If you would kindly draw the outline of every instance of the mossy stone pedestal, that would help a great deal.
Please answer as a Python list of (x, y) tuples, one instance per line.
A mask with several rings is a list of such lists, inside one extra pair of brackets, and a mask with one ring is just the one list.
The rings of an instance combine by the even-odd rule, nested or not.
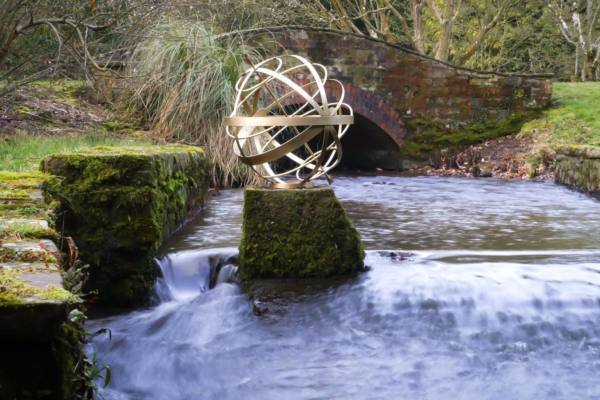
[(316, 277), (320, 278), (353, 273), (364, 269), (364, 250), (358, 233), (349, 219), (332, 189), (327, 186), (307, 189), (285, 189), (247, 188), (244, 195), (243, 228), (240, 250), (240, 273), (242, 280), (247, 281), (262, 278), (303, 278)]

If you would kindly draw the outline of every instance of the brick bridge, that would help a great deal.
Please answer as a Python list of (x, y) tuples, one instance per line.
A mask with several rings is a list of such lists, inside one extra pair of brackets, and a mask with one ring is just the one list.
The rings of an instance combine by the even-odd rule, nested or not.
[(275, 52), (288, 52), (306, 56), (311, 60), (327, 66), (331, 77), (340, 80), (345, 85), (346, 99), (357, 115), (355, 124), (344, 139), (344, 158), (359, 167), (373, 168), (378, 166), (387, 169), (401, 169), (403, 165), (400, 149), (405, 141), (416, 134), (409, 121), (430, 121), (449, 130), (458, 130), (476, 122), (495, 120), (499, 121), (514, 113), (526, 113), (543, 109), (550, 105), (552, 88), (551, 75), (530, 75), (481, 72), (455, 66), (431, 58), (406, 48), (356, 34), (320, 29), (297, 27), (251, 31), (253, 36), (270, 47), (277, 43)]

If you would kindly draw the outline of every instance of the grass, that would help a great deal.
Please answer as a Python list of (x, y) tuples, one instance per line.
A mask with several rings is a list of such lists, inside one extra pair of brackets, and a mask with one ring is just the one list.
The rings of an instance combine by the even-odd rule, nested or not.
[(587, 83), (555, 83), (553, 93), (555, 104), (552, 108), (545, 112), (543, 116), (527, 123), (521, 129), (521, 135), (535, 134), (537, 139), (546, 145), (551, 147), (559, 145), (577, 145), (600, 146), (600, 82), (591, 82)]
[(34, 136), (20, 135), (7, 138), (0, 143), (0, 170), (10, 171), (25, 172), (34, 171), (38, 170), (40, 161), (48, 155), (55, 153), (66, 152), (89, 149), (99, 146), (135, 146), (148, 145), (147, 141), (111, 135), (55, 136)]

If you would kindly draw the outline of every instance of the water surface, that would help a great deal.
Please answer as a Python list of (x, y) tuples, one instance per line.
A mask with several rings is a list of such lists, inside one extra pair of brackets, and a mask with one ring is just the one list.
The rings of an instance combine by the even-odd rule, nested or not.
[(340, 177), (333, 186), (365, 241), (369, 271), (356, 278), (297, 288), (282, 296), (279, 306), (260, 316), (254, 314), (251, 300), (231, 280), (241, 221), (241, 191), (224, 191), (210, 200), (204, 213), (170, 242), (161, 261), (164, 277), (157, 285), (158, 306), (91, 322), (90, 329), (107, 326), (112, 330), (112, 340), (99, 336), (88, 350), (98, 352), (99, 363), (110, 364), (114, 381), (101, 394), (107, 399), (396, 399), (600, 399), (600, 202), (553, 184), (431, 177)]

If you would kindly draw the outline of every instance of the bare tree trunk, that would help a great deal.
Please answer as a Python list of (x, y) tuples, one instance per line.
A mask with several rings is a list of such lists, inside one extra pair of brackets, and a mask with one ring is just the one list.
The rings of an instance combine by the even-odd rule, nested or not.
[(581, 72), (580, 78), (582, 82), (585, 82), (586, 80), (588, 65), (588, 58), (586, 52), (584, 48), (582, 48), (581, 50), (580, 48), (581, 58), (581, 63), (580, 74)]
[(444, 61), (448, 61), (450, 53), (450, 49), (452, 38), (454, 23), (457, 17), (461, 7), (461, 0), (445, 0), (443, 10), (440, 10), (435, 0), (426, 0), (429, 7), (438, 21), (440, 30), (439, 37), (435, 50), (435, 58)]
[(574, 75), (572, 76), (577, 77), (579, 73), (579, 59), (580, 55), (579, 48), (577, 45), (575, 53), (575, 58)]
[(412, 40), (415, 47), (418, 51), (424, 54), (425, 52), (425, 43), (423, 27), (422, 14), (422, 9), (423, 5), (422, 0), (411, 0), (411, 15), (413, 22), (413, 33)]

